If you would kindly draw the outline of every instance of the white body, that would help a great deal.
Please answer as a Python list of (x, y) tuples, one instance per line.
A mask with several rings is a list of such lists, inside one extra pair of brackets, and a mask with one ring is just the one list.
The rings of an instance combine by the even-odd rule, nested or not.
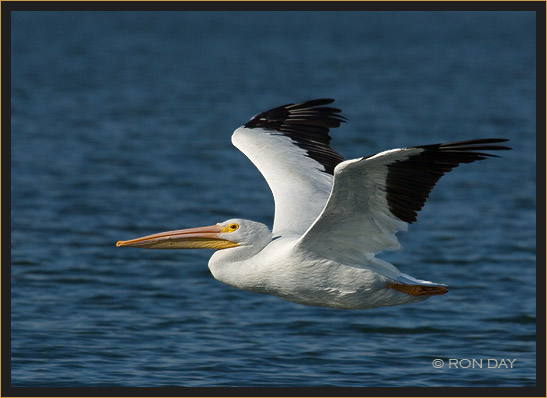
[(394, 289), (386, 289), (386, 284), (405, 281), (411, 282), (392, 265), (377, 258), (372, 258), (359, 265), (349, 265), (322, 258), (315, 258), (309, 253), (298, 248), (299, 237), (283, 237), (273, 241), (255, 255), (247, 258), (246, 247), (236, 247), (215, 252), (209, 262), (209, 269), (216, 279), (233, 287), (252, 292), (273, 295), (292, 302), (315, 306), (324, 306), (342, 309), (361, 309), (423, 301), (429, 296), (413, 296)]

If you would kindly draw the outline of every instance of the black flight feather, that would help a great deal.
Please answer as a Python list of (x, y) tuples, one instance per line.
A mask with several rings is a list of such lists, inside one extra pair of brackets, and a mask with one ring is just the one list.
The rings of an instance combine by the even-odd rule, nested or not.
[(250, 128), (261, 128), (274, 131), (289, 137), (298, 146), (306, 151), (308, 156), (321, 164), (329, 174), (333, 174), (335, 166), (345, 159), (330, 147), (329, 129), (338, 127), (341, 122), (346, 122), (346, 118), (339, 114), (341, 110), (337, 108), (322, 106), (332, 103), (334, 99), (316, 99), (300, 103), (284, 105), (261, 113), (253, 117), (243, 127)]
[(405, 159), (393, 162), (387, 165), (388, 171), (386, 183), (387, 202), (391, 213), (401, 220), (410, 223), (417, 221), (417, 212), (421, 210), (432, 189), (440, 178), (445, 174), (462, 163), (470, 163), (475, 161), (498, 156), (481, 151), (502, 150), (508, 150), (512, 148), (502, 145), (492, 145), (507, 141), (507, 139), (493, 138), (489, 139), (480, 139), (433, 145), (417, 146), (424, 151)]

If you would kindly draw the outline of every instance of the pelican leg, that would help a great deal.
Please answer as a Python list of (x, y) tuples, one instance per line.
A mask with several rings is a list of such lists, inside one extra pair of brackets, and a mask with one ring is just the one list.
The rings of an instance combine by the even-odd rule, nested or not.
[(399, 291), (413, 296), (434, 295), (443, 295), (449, 291), (446, 288), (441, 286), (433, 286), (413, 285), (409, 285), (397, 283), (387, 283), (386, 288), (390, 289), (394, 289)]

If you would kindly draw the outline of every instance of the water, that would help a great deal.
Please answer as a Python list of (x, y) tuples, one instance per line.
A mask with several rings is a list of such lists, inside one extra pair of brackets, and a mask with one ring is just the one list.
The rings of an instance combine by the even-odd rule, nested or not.
[[(12, 386), (351, 386), (355, 387), (454, 386), (535, 386), (536, 293), (535, 186), (535, 21), (533, 13), (146, 13), (16, 12), (12, 20)], [(514, 149), (501, 158), (462, 166), (441, 180), (410, 232), (399, 234), (405, 251), (381, 255), (410, 275), (451, 285), (450, 294), (411, 305), (355, 311), (308, 307), (233, 289), (214, 280), (206, 267), (211, 251), (150, 251), (115, 248), (115, 241), (171, 229), (208, 225), (237, 216), (271, 224), (274, 204), (266, 183), (246, 158), (230, 145), (230, 133), (257, 112), (286, 103), (326, 96), (335, 98), (350, 122), (332, 132), (334, 147), (347, 158), (369, 155), (388, 148), (487, 137), (508, 137)], [(449, 368), (449, 360), (484, 359), (484, 368)], [(486, 359), (516, 359), (513, 368), (487, 369)], [(433, 368), (433, 359), (446, 360), (444, 368)]]

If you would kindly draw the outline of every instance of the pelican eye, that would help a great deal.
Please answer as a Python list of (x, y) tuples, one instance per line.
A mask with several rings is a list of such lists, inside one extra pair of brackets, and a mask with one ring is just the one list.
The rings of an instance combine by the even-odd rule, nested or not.
[(235, 223), (234, 223), (229, 226), (229, 230), (233, 232), (234, 231), (236, 231), (239, 227), (239, 225)]
[(234, 232), (239, 229), (239, 224), (235, 223), (231, 223), (231, 224), (221, 227), (221, 232), (226, 233), (230, 233)]

